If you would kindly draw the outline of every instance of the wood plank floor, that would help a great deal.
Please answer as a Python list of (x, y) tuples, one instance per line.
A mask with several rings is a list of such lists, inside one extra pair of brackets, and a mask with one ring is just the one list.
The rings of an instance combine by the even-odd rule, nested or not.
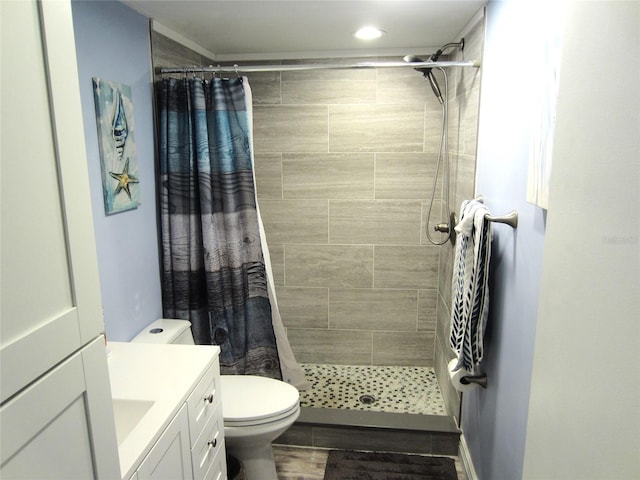
[[(323, 480), (328, 454), (328, 449), (274, 445), (273, 450), (279, 480)], [(461, 464), (458, 458), (454, 456), (456, 463), (456, 468), (459, 480), (466, 480)]]
[(279, 480), (323, 480), (328, 453), (328, 449), (283, 446), (273, 445), (273, 451)]

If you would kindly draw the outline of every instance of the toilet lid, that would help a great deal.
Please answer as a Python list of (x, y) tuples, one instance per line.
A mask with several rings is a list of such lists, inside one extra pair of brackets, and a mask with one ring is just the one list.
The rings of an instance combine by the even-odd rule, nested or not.
[(299, 400), (299, 393), (296, 388), (282, 381), (264, 377), (245, 375), (221, 375), (221, 386), (223, 415), (225, 422), (241, 422), (261, 420), (281, 415), (297, 407)]

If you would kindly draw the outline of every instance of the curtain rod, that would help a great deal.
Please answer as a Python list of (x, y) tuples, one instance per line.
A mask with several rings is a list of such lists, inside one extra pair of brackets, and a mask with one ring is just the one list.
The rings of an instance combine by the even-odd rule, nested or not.
[(155, 67), (156, 74), (184, 73), (245, 73), (256, 72), (289, 71), (319, 70), (328, 69), (356, 69), (409, 67), (413, 68), (462, 67), (480, 67), (480, 61), (437, 61), (435, 62), (367, 62), (352, 64), (301, 64), (279, 65), (258, 65), (240, 66), (236, 65), (165, 67)]

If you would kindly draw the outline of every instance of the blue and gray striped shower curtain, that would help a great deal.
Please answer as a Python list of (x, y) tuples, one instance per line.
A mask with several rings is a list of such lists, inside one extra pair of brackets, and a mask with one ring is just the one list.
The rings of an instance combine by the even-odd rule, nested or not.
[(191, 320), (195, 343), (221, 345), (221, 372), (228, 374), (252, 374), (281, 379), (282, 375), (274, 331), (264, 258), (260, 235), (252, 162), (250, 123), (242, 78), (204, 80), (198, 79), (166, 79), (157, 83), (160, 171), (159, 188), (161, 227), (163, 309), (165, 317)]

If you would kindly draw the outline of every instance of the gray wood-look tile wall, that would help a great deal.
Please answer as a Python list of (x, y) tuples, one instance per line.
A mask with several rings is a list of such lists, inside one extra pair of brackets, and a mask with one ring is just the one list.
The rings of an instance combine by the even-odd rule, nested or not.
[[(248, 75), (253, 99), (253, 137), (257, 191), (268, 242), (281, 314), (294, 352), (300, 362), (366, 365), (400, 365), (435, 366), (441, 377), (446, 379), (446, 364), (451, 355), (447, 339), (453, 254), (450, 244), (442, 248), (429, 244), (425, 233), (441, 125), (441, 109), (423, 76), (411, 69), (339, 70), (257, 73)], [(458, 210), (462, 199), (473, 197), (479, 96), (479, 69), (449, 69), (448, 74), (452, 209)], [(212, 62), (187, 52), (170, 40), (153, 33), (154, 66), (208, 64)], [(465, 50), (458, 58), (481, 58), (483, 35), (483, 19), (465, 35)], [(436, 190), (431, 224), (442, 222), (442, 184)], [(349, 63), (363, 59), (339, 59)]]
[[(429, 243), (424, 232), (436, 165), (442, 111), (421, 74), (405, 69), (292, 72), (249, 75), (254, 104), (254, 139), (257, 191), (275, 273), (279, 306), (294, 353), (301, 362), (376, 365), (409, 365), (434, 366), (438, 289), (450, 290), (450, 280), (440, 281), (440, 248)], [(460, 112), (471, 108), (465, 98), (469, 92), (454, 84), (463, 78), (451, 71), (449, 75), (451, 103), (450, 128), (453, 208), (459, 203), (457, 194), (466, 195), (465, 190), (473, 190), (475, 150), (464, 158), (471, 165), (458, 165), (461, 153), (457, 147), (473, 143), (462, 129), (474, 130), (460, 122)], [(431, 223), (440, 222), (442, 184), (438, 184)], [(466, 176), (459, 192), (456, 186), (461, 175)], [(363, 59), (342, 60), (354, 63)]]
[[(475, 192), (475, 176), (481, 69), (452, 69), (449, 84), (450, 111), (449, 134), (451, 158), (451, 190), (452, 206), (458, 214), (463, 200), (471, 199), (481, 192)], [(451, 279), (453, 267), (454, 247), (449, 243), (440, 248), (437, 304), (436, 337), (434, 356), (435, 370), (443, 395), (448, 413), (457, 417), (460, 409), (460, 395), (451, 385), (448, 379), (447, 364), (455, 356), (449, 346), (449, 339), (451, 300)], [(463, 34), (465, 41), (464, 51), (456, 53), (453, 60), (481, 60), (484, 42), (484, 16), (477, 16), (473, 24), (468, 25)]]

